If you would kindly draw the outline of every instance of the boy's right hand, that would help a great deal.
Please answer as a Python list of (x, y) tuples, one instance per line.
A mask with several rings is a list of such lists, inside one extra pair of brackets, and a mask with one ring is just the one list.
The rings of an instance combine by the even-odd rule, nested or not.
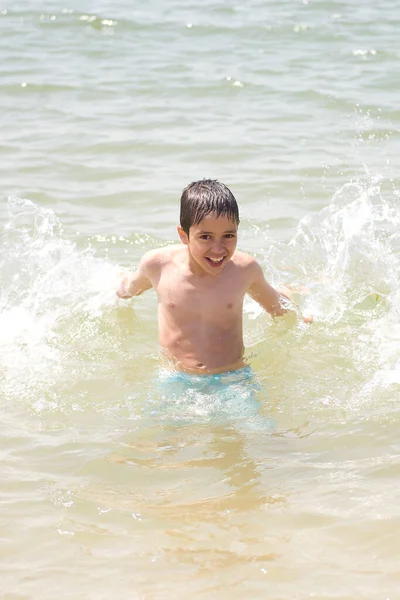
[(117, 279), (117, 284), (116, 295), (120, 298), (126, 299), (131, 297), (127, 289), (128, 275), (127, 271), (122, 271), (118, 274)]
[(140, 295), (145, 291), (150, 289), (153, 285), (147, 275), (148, 261), (149, 263), (148, 257), (149, 253), (142, 258), (138, 268), (134, 271), (124, 271), (120, 274), (120, 278), (116, 292), (117, 296), (124, 299), (128, 299)]

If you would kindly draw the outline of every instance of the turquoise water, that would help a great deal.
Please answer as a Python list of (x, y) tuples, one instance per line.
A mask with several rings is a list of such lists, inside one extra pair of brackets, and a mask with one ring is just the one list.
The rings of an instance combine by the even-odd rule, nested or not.
[[(6, 600), (69, 598), (235, 598), (376, 600), (397, 597), (399, 564), (399, 499), (400, 187), (398, 2), (313, 1), (180, 3), (74, 2), (16, 2), (0, 5), (0, 194), (0, 411), (2, 430), (0, 517), (0, 596)], [(258, 257), (271, 284), (294, 286), (300, 308), (315, 315), (313, 327), (273, 322), (247, 299), (244, 314), (246, 352), (260, 386), (257, 420), (239, 390), (237, 412), (215, 419), (215, 399), (200, 395), (163, 405), (155, 375), (159, 367), (155, 297), (152, 292), (127, 303), (114, 299), (115, 277), (121, 266), (134, 267), (145, 250), (177, 241), (178, 201), (184, 185), (201, 177), (216, 177), (231, 187), (241, 207), (240, 248)]]

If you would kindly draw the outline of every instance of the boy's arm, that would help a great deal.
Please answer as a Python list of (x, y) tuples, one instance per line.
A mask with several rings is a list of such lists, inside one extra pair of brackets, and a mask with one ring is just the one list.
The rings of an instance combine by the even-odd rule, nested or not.
[(140, 262), (137, 270), (133, 272), (123, 272), (121, 275), (116, 293), (118, 297), (125, 299), (140, 295), (145, 291), (151, 288), (152, 284), (149, 277), (150, 259), (148, 255), (144, 255)]
[[(290, 298), (285, 294), (276, 290), (266, 281), (263, 271), (259, 264), (255, 260), (252, 266), (253, 273), (251, 284), (247, 292), (252, 298), (256, 301), (268, 312), (273, 316), (281, 316), (287, 313), (295, 314), (295, 310), (289, 306), (293, 304)], [(311, 323), (313, 319), (312, 316), (303, 316), (304, 322)]]

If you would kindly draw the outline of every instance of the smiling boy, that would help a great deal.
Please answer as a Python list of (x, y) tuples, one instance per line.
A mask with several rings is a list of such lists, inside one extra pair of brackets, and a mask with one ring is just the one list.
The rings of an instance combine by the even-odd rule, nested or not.
[[(158, 317), (160, 345), (169, 361), (177, 371), (195, 375), (212, 375), (245, 369), (242, 321), (244, 295), (248, 294), (273, 316), (280, 316), (289, 311), (285, 306), (289, 298), (269, 285), (258, 262), (252, 257), (236, 250), (239, 213), (236, 201), (230, 190), (221, 182), (213, 180), (204, 180), (190, 183), (183, 191), (181, 199), (179, 234), (182, 244), (153, 250), (145, 254), (136, 272), (123, 274), (116, 294), (122, 299), (139, 295), (153, 287), (158, 295)], [(304, 322), (312, 322), (311, 317), (304, 317)]]

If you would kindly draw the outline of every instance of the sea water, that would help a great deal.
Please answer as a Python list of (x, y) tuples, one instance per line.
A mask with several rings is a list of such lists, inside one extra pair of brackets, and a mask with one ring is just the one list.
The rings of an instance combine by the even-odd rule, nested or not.
[[(112, 598), (234, 598), (375, 600), (398, 597), (400, 498), (399, 486), (400, 312), (400, 219), (398, 74), (398, 5), (393, 1), (373, 2), (296, 0), (237, 3), (213, 0), (200, 4), (173, 2), (40, 2), (18, 0), (0, 7), (1, 92), (0, 99), (0, 403), (1, 427), (0, 598), (7, 600)], [(180, 190), (193, 179), (217, 177), (229, 185), (240, 204), (239, 247), (257, 257), (272, 285), (290, 287), (301, 311), (315, 315), (313, 325), (271, 319), (248, 297), (243, 308), (246, 352), (257, 386), (254, 396), (237, 387), (237, 403), (228, 407), (208, 392), (166, 397), (160, 386), (155, 294), (151, 291), (129, 302), (115, 298), (116, 279), (122, 267), (134, 268), (144, 251), (176, 242)]]

